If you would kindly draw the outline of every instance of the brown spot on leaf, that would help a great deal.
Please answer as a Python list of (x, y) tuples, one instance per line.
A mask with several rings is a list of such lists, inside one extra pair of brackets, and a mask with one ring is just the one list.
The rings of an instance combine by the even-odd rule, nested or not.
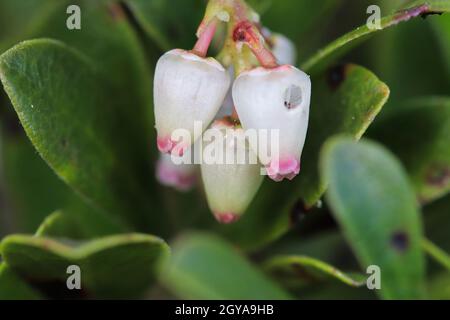
[(426, 177), (426, 181), (431, 185), (441, 188), (446, 187), (450, 182), (450, 167), (446, 166), (438, 165), (433, 165), (429, 170)]
[(399, 252), (403, 252), (407, 250), (409, 246), (409, 237), (407, 233), (403, 231), (398, 231), (393, 234), (391, 238), (391, 242), (390, 242), (392, 247)]
[(291, 266), (292, 270), (296, 276), (308, 282), (313, 282), (318, 280), (317, 277), (312, 274), (308, 271), (305, 267), (298, 263), (292, 263)]
[(342, 83), (346, 78), (348, 69), (348, 65), (343, 64), (330, 68), (327, 73), (327, 82), (329, 86), (332, 90), (336, 90)]
[(125, 19), (126, 17), (126, 15), (121, 5), (117, 3), (113, 3), (109, 5), (108, 6), (108, 11), (111, 16), (114, 20), (118, 20)]

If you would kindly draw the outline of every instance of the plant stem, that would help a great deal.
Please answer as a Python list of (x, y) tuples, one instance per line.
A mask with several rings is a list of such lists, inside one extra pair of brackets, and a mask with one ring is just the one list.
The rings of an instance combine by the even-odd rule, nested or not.
[(422, 246), (425, 251), (426, 252), (437, 262), (443, 266), (450, 271), (450, 256), (444, 251), (438, 247), (433, 243), (429, 240), (423, 237), (422, 242)]
[(276, 59), (270, 50), (266, 48), (264, 38), (261, 34), (258, 28), (252, 23), (248, 20), (244, 20), (237, 23), (234, 29), (233, 34), (233, 40), (237, 43), (241, 42), (247, 45), (251, 50), (262, 66), (268, 68), (273, 68), (278, 66)]
[(212, 19), (202, 30), (196, 43), (192, 51), (196, 54), (201, 57), (206, 57), (208, 49), (214, 36), (217, 26), (217, 19)]

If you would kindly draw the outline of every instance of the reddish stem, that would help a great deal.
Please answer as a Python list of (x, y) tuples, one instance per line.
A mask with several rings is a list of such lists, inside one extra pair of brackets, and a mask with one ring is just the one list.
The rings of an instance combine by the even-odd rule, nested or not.
[(211, 43), (215, 33), (217, 26), (217, 21), (218, 20), (214, 19), (213, 20), (209, 22), (209, 24), (204, 27), (200, 26), (199, 30), (202, 29), (197, 41), (192, 51), (196, 54), (201, 57), (206, 57), (208, 49)]
[(258, 29), (252, 23), (247, 20), (238, 23), (235, 28), (233, 34), (233, 40), (236, 42), (242, 42), (247, 44), (262, 66), (268, 68), (274, 68), (278, 66), (276, 59), (270, 50), (265, 47), (264, 43), (263, 38)]

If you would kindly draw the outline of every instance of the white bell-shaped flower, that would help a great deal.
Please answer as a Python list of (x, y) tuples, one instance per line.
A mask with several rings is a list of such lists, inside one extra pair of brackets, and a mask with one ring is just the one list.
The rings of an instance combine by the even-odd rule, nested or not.
[(289, 39), (283, 35), (275, 33), (271, 36), (271, 40), (273, 44), (272, 52), (277, 60), (279, 64), (295, 65), (297, 54), (295, 46), (293, 42)]
[(176, 190), (183, 191), (187, 191), (191, 189), (195, 185), (197, 178), (197, 165), (190, 163), (183, 163), (180, 161), (174, 161), (173, 155), (165, 154), (160, 154), (156, 167), (156, 177), (159, 182), (163, 185), (175, 188)]
[(300, 159), (307, 132), (311, 91), (311, 83), (308, 75), (293, 66), (284, 65), (272, 69), (268, 69), (260, 67), (240, 74), (235, 81), (233, 87), (233, 100), (243, 128), (247, 130), (252, 129), (257, 130), (257, 139), (249, 139), (250, 146), (257, 152), (260, 162), (266, 167), (267, 173), (273, 180), (279, 181), (285, 178), (292, 179), (300, 172)]
[[(176, 154), (181, 155), (202, 134), (201, 130), (194, 130), (195, 121), (201, 122), (203, 128), (207, 127), (217, 113), (223, 102), (230, 85), (229, 75), (222, 65), (213, 58), (202, 58), (193, 53), (179, 49), (174, 49), (164, 54), (158, 61), (155, 72), (154, 85), (154, 107), (156, 127), (158, 136), (157, 141), (159, 150), (164, 153), (170, 153), (177, 149)], [(189, 141), (181, 141), (178, 137), (184, 136), (188, 133)], [(177, 140), (172, 137), (176, 136)]]
[(237, 221), (250, 204), (262, 182), (263, 178), (261, 167), (258, 163), (256, 154), (249, 148), (243, 128), (237, 128), (223, 120), (217, 120), (212, 125), (204, 134), (203, 155), (201, 167), (202, 177), (209, 206), (217, 220), (221, 223), (227, 224)]

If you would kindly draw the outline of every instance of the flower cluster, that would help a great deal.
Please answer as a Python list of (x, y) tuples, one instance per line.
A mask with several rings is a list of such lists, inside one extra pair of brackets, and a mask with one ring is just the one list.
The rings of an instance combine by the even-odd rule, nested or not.
[[(258, 15), (241, 0), (210, 0), (203, 20), (197, 32), (198, 41), (192, 50), (174, 49), (164, 54), (157, 63), (154, 81), (154, 109), (157, 134), (157, 145), (162, 154), (157, 167), (157, 177), (164, 184), (183, 190), (189, 189), (196, 180), (196, 167), (193, 163), (174, 164), (174, 157), (192, 158), (193, 149), (212, 150), (217, 154), (232, 154), (238, 156), (232, 161), (218, 161), (214, 163), (200, 163), (201, 175), (209, 205), (219, 223), (233, 223), (243, 214), (255, 195), (263, 180), (263, 172), (275, 181), (294, 178), (300, 171), (300, 159), (307, 132), (311, 87), (309, 76), (294, 66), (296, 53), (293, 44), (284, 36), (272, 33), (260, 24)], [(223, 48), (216, 58), (206, 56), (214, 35), (224, 33)], [(217, 139), (205, 139), (206, 133), (195, 129), (195, 123), (200, 123), (207, 130), (214, 130), (222, 133)], [(246, 132), (252, 130), (257, 133), (255, 139), (248, 139)], [(267, 134), (261, 134), (264, 130), (276, 133), (276, 138), (269, 139)], [(184, 135), (174, 134), (181, 130), (189, 136), (184, 140)], [(252, 156), (257, 159), (256, 163), (248, 161)]]

